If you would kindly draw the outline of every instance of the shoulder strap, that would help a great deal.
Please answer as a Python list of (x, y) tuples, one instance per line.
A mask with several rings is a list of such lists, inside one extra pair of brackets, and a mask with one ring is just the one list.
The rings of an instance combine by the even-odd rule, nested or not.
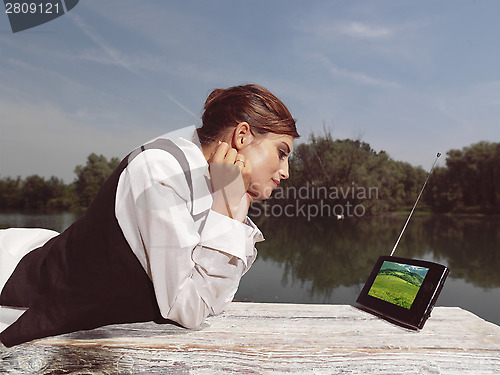
[(147, 144), (140, 147), (140, 152), (131, 154), (129, 159), (129, 163), (136, 156), (141, 152), (151, 149), (160, 149), (168, 152), (174, 156), (179, 163), (183, 171), (188, 185), (190, 190), (191, 208), (191, 214), (193, 217), (193, 189), (191, 172), (190, 168), (189, 163), (183, 151), (174, 142), (169, 139), (159, 138), (152, 142)]

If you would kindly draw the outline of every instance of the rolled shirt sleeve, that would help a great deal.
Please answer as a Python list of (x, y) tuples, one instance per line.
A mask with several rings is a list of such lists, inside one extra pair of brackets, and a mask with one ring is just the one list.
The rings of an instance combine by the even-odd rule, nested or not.
[[(242, 223), (210, 210), (212, 200), (207, 182), (208, 170), (205, 159), (189, 160), (199, 168), (191, 169), (195, 186), (193, 202), (190, 195), (191, 191), (179, 162), (169, 153), (162, 150), (148, 150), (135, 157), (121, 175), (117, 191), (116, 216), (129, 245), (152, 280), (158, 304), (163, 317), (175, 321), (188, 328), (197, 328), (208, 315), (220, 313), (234, 297), (241, 277), (248, 269), (256, 258), (255, 242), (263, 239), (261, 232), (249, 219)], [(198, 212), (190, 212), (194, 203)], [(203, 156), (198, 148), (197, 153)]]

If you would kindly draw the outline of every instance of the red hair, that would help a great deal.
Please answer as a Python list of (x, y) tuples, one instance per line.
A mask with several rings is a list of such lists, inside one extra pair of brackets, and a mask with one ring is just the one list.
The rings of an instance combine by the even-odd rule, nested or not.
[(225, 132), (242, 122), (247, 122), (253, 132), (258, 134), (273, 133), (290, 135), (295, 138), (299, 137), (296, 127), (295, 121), (287, 108), (280, 100), (264, 87), (252, 84), (236, 86), (225, 89), (216, 89), (212, 91), (206, 100), (202, 117), (202, 127), (198, 129), (198, 135), (202, 145), (219, 140)]

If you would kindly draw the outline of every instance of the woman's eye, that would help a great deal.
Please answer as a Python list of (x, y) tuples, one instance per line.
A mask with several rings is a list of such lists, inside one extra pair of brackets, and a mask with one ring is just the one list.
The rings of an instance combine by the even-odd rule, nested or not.
[(279, 150), (279, 156), (281, 160), (283, 160), (287, 158), (288, 156), (288, 154), (284, 151), (280, 149)]

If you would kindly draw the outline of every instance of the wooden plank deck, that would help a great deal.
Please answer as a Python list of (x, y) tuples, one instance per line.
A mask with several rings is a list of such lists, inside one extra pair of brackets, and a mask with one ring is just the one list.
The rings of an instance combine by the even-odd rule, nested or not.
[(13, 374), (271, 374), (472, 374), (500, 374), (500, 327), (459, 308), (437, 307), (421, 332), (416, 332), (400, 328), (347, 305), (311, 305), (244, 303), (235, 302), (220, 316), (208, 318), (200, 330), (188, 330), (174, 326), (145, 323), (110, 326), (90, 331), (80, 332), (36, 341), (11, 348), (0, 347), (0, 373)]

